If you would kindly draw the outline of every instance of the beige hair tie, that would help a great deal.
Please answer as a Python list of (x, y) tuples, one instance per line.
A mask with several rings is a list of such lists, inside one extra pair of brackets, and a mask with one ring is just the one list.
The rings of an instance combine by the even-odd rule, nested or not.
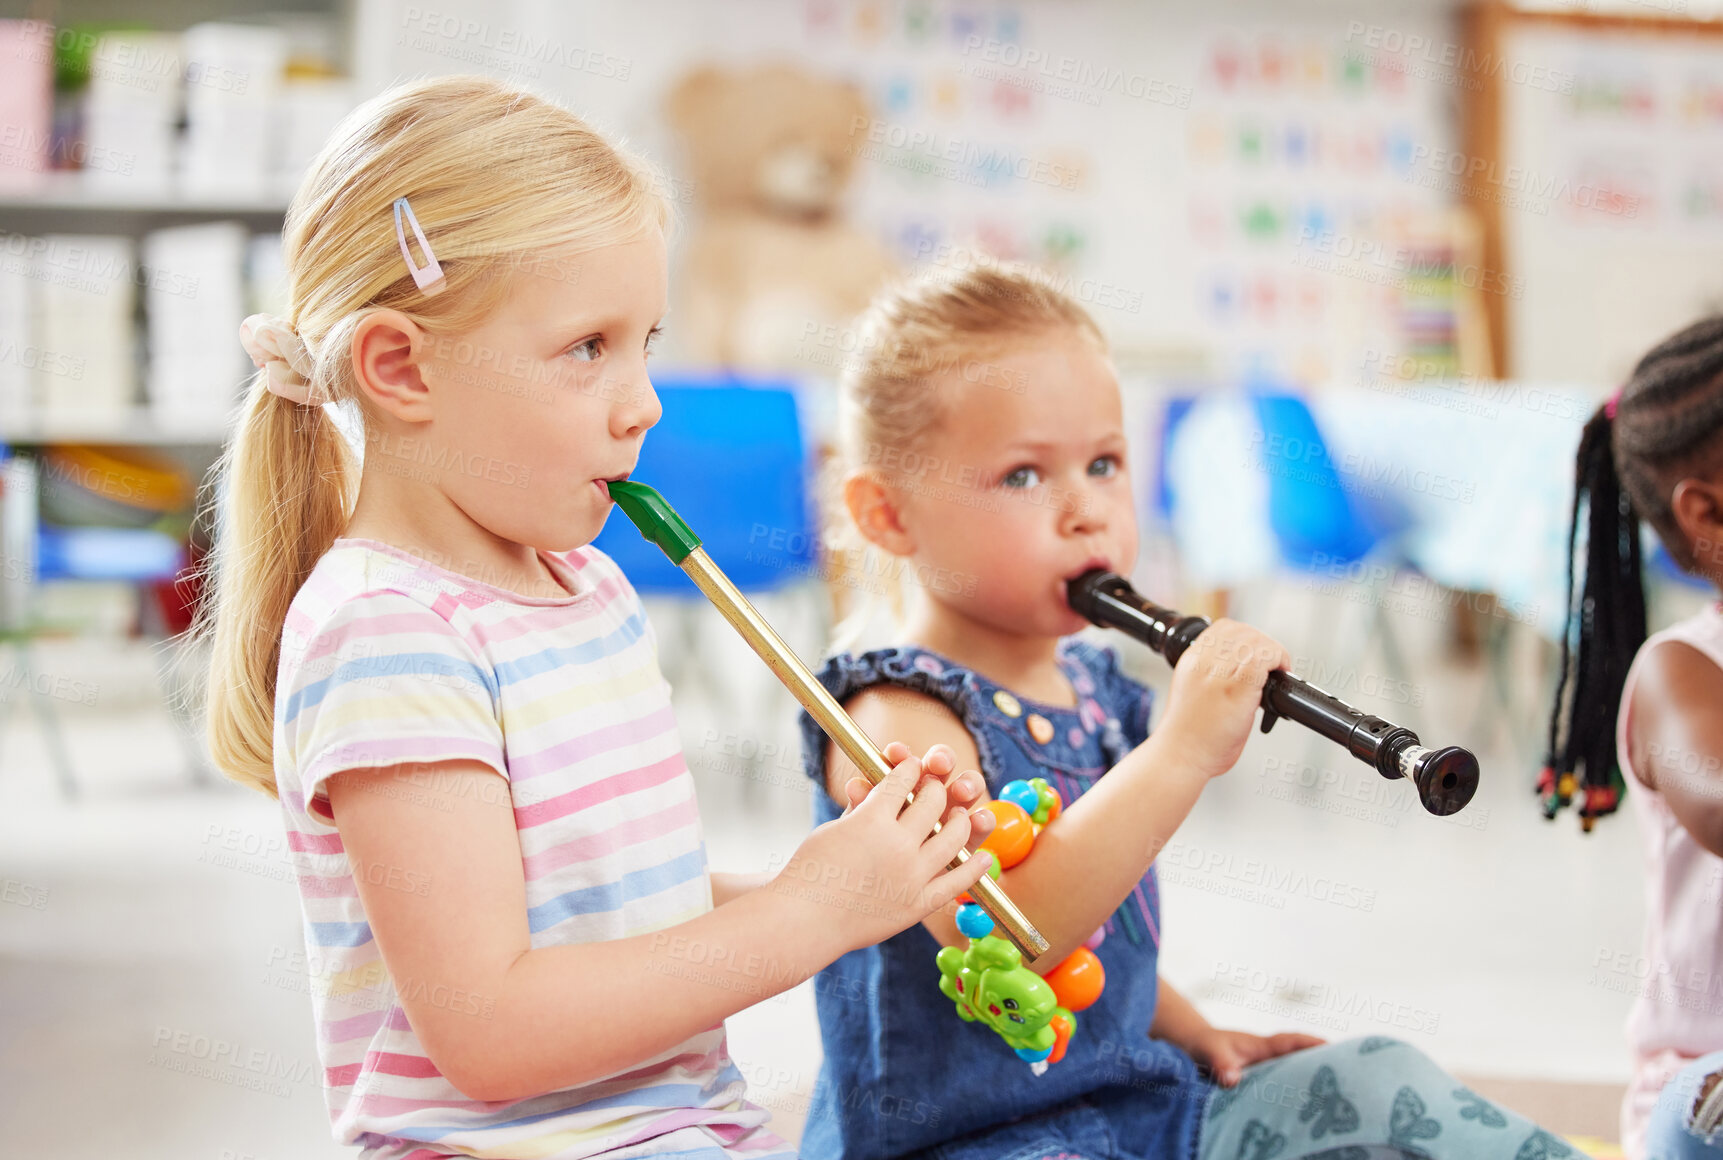
[(245, 319), (240, 328), (241, 344), (256, 367), (265, 371), (265, 385), (270, 392), (300, 405), (319, 406), (332, 400), (312, 381), (314, 364), (303, 341), (285, 320), (268, 314), (255, 314)]

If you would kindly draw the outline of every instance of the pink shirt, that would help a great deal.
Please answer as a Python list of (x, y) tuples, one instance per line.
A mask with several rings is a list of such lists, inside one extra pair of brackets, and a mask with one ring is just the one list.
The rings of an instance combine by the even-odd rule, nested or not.
[(1652, 636), (1638, 653), (1626, 679), (1617, 726), (1617, 757), (1637, 803), (1645, 857), (1647, 918), (1642, 954), (1632, 971), (1638, 995), (1626, 1026), (1636, 1065), (1622, 1109), (1622, 1140), (1625, 1153), (1636, 1160), (1643, 1155), (1645, 1125), (1660, 1090), (1687, 1062), (1723, 1047), (1723, 860), (1702, 848), (1673, 815), (1662, 794), (1647, 787), (1633, 775), (1627, 741), (1631, 701), (1641, 662), (1653, 646), (1670, 639), (1687, 643), (1723, 669), (1723, 611), (1714, 603), (1700, 613)]
[[(711, 910), (712, 900), (695, 794), (650, 629), (633, 588), (613, 562), (592, 547), (542, 557), (569, 592), (561, 597), (531, 598), (469, 578), (375, 541), (343, 538), (322, 557), (292, 602), (284, 625), (275, 712), (275, 773), (301, 896), (325, 1090), (336, 1139), (362, 1148), (365, 1160), (423, 1160), (454, 1155), (541, 1160), (611, 1160), (669, 1153), (723, 1160), (790, 1160), (789, 1147), (763, 1126), (768, 1113), (747, 1101), (720, 1023), (630, 1067), (582, 1086), (517, 1100), (486, 1102), (467, 1098), (440, 1073), (408, 1020), (402, 1000), (407, 996), (479, 1019), (491, 1018), (494, 999), (413, 978), (392, 978), (379, 952), (327, 797), (327, 778), (346, 769), (466, 759), (489, 765), (513, 808), (525, 884), (524, 914), (534, 948), (626, 938), (674, 925)], [(445, 874), (459, 874), (457, 858), (447, 867), (383, 884), (427, 895)], [(391, 791), (411, 801), (412, 785)]]

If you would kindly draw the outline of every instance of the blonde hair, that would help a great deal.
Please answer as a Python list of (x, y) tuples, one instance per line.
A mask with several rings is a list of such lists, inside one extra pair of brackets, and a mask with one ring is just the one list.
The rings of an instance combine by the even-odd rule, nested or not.
[[(875, 606), (865, 599), (845, 614), (845, 589), (878, 590), (879, 586), (857, 581), (850, 564), (869, 561), (873, 551), (851, 519), (841, 491), (849, 477), (878, 469), (881, 448), (892, 451), (891, 461), (908, 464), (946, 420), (949, 404), (939, 387), (960, 379), (975, 383), (987, 380), (995, 370), (984, 363), (1048, 331), (1072, 329), (1106, 351), (1105, 335), (1084, 307), (1062, 290), (1052, 274), (1025, 264), (990, 261), (955, 272), (936, 271), (901, 283), (878, 294), (860, 319), (855, 345), (859, 355), (846, 365), (840, 379), (836, 453), (826, 465), (825, 497), (830, 510), (825, 539), (835, 604), (842, 619), (834, 634), (834, 651), (853, 643)], [(901, 612), (901, 590), (890, 588), (893, 612)], [(994, 379), (994, 385), (1013, 390), (1014, 383)]]
[[(458, 332), (481, 323), (506, 297), (510, 270), (531, 266), (546, 249), (609, 245), (667, 225), (668, 209), (651, 172), (566, 110), (523, 90), (480, 76), (424, 80), (393, 88), (359, 107), (341, 123), (300, 186), (287, 213), (283, 244), (290, 287), (287, 319), (314, 359), (313, 387), (366, 422), (349, 351), (360, 320), (377, 309), (397, 309), (432, 332)], [(211, 659), (206, 688), (207, 736), (213, 761), (227, 777), (275, 796), (273, 737), (277, 668), (286, 610), (317, 562), (345, 528), (358, 495), (357, 455), (326, 408), (299, 405), (267, 391), (261, 371), (249, 384), (239, 424), (217, 467), (218, 524), (206, 572), (208, 586), (195, 637), (209, 642)], [(406, 196), (446, 276), (446, 287), (433, 298), (418, 291), (396, 242), (392, 204)]]

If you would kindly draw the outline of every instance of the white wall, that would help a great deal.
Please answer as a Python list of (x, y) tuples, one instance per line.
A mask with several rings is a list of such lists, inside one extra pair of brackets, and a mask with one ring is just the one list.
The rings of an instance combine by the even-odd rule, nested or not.
[[(864, 166), (853, 192), (853, 216), (910, 259), (916, 236), (959, 245), (981, 238), (989, 249), (1050, 264), (1049, 237), (1079, 237), (1081, 250), (1064, 267), (1129, 361), (1177, 361), (1233, 373), (1258, 362), (1309, 382), (1355, 373), (1360, 350), (1386, 344), (1383, 291), (1360, 276), (1310, 270), (1299, 231), (1320, 226), (1355, 238), (1379, 236), (1448, 199), (1411, 179), (1406, 152), (1449, 147), (1455, 87), (1441, 69), (1349, 90), (1337, 81), (1343, 53), (1365, 53), (1370, 73), (1409, 62), (1365, 42), (1383, 33), (1440, 45), (1455, 40), (1447, 5), (1346, 2), (1283, 4), (1030, 0), (1019, 3), (852, 3), (845, 0), (644, 0), (627, 4), (568, 4), (545, 0), (407, 5), (390, 0), (363, 5), (359, 56), (367, 88), (404, 75), (476, 70), (511, 76), (558, 97), (674, 170), (678, 152), (660, 118), (663, 96), (684, 70), (698, 63), (788, 59), (862, 83), (887, 131), (924, 132), (937, 148), (972, 146), (1081, 172), (1075, 190), (1033, 180), (1004, 180), (982, 187), (878, 164)], [(1327, 141), (1323, 162), (1244, 161), (1236, 141), (1247, 124), (1280, 141), (1289, 126)], [(1247, 82), (1229, 91), (1215, 74), (1216, 52), (1227, 44), (1254, 60), (1265, 47), (1283, 52), (1289, 78), (1279, 86)], [(1283, 219), (1273, 239), (1252, 238), (1239, 224), (1259, 201)], [(1002, 112), (995, 92), (1021, 92), (1024, 83), (1064, 90), (1034, 92), (1023, 109)], [(1230, 287), (1234, 307), (1217, 306), (1216, 287)], [(1260, 308), (1260, 286), (1274, 294), (1274, 309)], [(925, 36), (911, 30), (917, 12), (927, 15)]]

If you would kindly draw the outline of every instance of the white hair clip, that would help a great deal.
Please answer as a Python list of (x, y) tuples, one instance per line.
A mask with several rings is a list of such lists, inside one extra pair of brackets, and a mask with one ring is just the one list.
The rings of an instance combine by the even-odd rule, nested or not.
[[(394, 220), (398, 243), (403, 257), (418, 288), (428, 296), (438, 293), (446, 286), (444, 274), (406, 197), (399, 197), (393, 204)], [(410, 226), (425, 259), (425, 265), (416, 265), (408, 246), (402, 217)]]

